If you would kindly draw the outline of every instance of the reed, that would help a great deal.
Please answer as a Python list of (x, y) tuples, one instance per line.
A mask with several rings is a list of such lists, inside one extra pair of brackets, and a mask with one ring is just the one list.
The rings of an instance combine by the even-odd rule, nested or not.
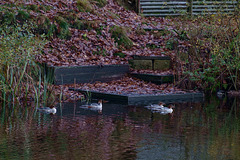
[[(41, 69), (35, 61), (36, 54), (41, 54), (41, 50), (47, 41), (43, 37), (34, 35), (31, 28), (37, 27), (32, 24), (21, 24), (7, 25), (10, 23), (3, 23), (0, 27), (0, 58), (1, 56), (0, 64), (1, 68), (0, 69), (0, 102), (5, 106), (10, 103), (13, 107), (17, 104), (21, 104), (25, 100), (29, 98), (36, 100), (38, 103), (41, 87), (41, 80), (42, 78)], [(35, 90), (35, 95), (33, 95), (33, 90)], [(38, 88), (36, 88), (36, 84), (38, 84)]]

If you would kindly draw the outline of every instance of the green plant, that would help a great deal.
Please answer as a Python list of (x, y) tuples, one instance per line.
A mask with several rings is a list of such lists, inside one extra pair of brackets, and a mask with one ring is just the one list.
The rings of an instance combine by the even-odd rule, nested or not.
[(95, 3), (98, 5), (96, 6), (103, 7), (107, 4), (107, 1), (105, 0), (93, 0), (98, 3)]
[[(42, 34), (48, 34), (48, 32), (50, 32), (51, 27), (51, 23), (49, 19), (49, 18), (44, 15), (40, 15), (37, 19), (36, 24), (37, 22), (37, 33)], [(52, 35), (54, 34), (52, 33), (51, 33)]]
[[(188, 75), (190, 81), (194, 83), (191, 88), (195, 87), (211, 93), (215, 92), (220, 89), (228, 90), (231, 89), (238, 90), (240, 86), (240, 78), (239, 74), (240, 66), (240, 36), (239, 32), (240, 28), (238, 24), (238, 16), (228, 16), (220, 15), (216, 16), (215, 16), (197, 18), (188, 28), (186, 31), (189, 38), (190, 46), (188, 52), (188, 62), (183, 66), (186, 75)], [(196, 25), (196, 21), (204, 22)]]
[(90, 2), (87, 0), (78, 0), (77, 3), (77, 7), (80, 12), (93, 12), (93, 9)]
[(127, 57), (125, 56), (127, 55), (121, 52), (117, 52), (117, 53), (112, 54), (115, 56), (119, 56), (121, 58)]
[(27, 8), (28, 10), (39, 11), (39, 9), (38, 5), (37, 5), (31, 4), (33, 5), (27, 5)]
[(2, 23), (9, 24), (7, 25), (14, 24), (16, 22), (16, 18), (14, 13), (7, 11), (5, 11), (3, 15)]
[(48, 30), (47, 31), (47, 37), (50, 38), (54, 36), (57, 30), (57, 26), (55, 24), (51, 24)]
[(19, 103), (26, 97), (25, 95), (31, 93), (23, 93), (26, 92), (30, 92), (34, 89), (38, 82), (41, 83), (37, 77), (42, 77), (38, 74), (39, 68), (38, 64), (35, 62), (35, 58), (36, 54), (40, 54), (43, 47), (46, 42), (43, 38), (35, 36), (30, 29), (36, 27), (31, 24), (25, 24), (20, 25), (18, 24), (10, 26), (8, 25), (1, 25), (0, 30), (0, 58), (1, 56), (0, 64), (1, 68), (0, 69), (0, 91), (1, 95), (0, 100), (1, 102), (14, 104)]
[(170, 50), (173, 50), (177, 48), (178, 42), (177, 40), (173, 39), (169, 39), (166, 43), (166, 48)]
[(62, 17), (58, 16), (57, 16), (54, 18), (58, 25), (57, 27), (58, 29), (56, 31), (57, 36), (62, 39), (69, 39), (71, 36), (71, 32), (69, 30), (69, 25), (66, 20)]
[(132, 47), (133, 45), (133, 43), (131, 39), (127, 36), (127, 32), (126, 32), (125, 28), (118, 26), (113, 26), (112, 28), (111, 26), (110, 33), (113, 35), (110, 37), (114, 38), (114, 39), (118, 44), (120, 48), (122, 46), (128, 49)]
[(147, 47), (151, 49), (159, 48), (161, 47), (155, 44), (146, 44), (146, 48)]
[(18, 14), (16, 15), (16, 19), (20, 21), (25, 21), (29, 19), (30, 17), (30, 15), (26, 12), (22, 10), (18, 10)]
[(189, 40), (187, 33), (185, 30), (183, 30), (180, 32), (178, 32), (178, 31), (174, 29), (173, 31), (177, 34), (179, 39), (182, 40)]
[(99, 21), (95, 21), (81, 20), (76, 19), (71, 26), (71, 27), (82, 30), (90, 30), (95, 29), (97, 32), (103, 29), (102, 26), (98, 25), (101, 23)]

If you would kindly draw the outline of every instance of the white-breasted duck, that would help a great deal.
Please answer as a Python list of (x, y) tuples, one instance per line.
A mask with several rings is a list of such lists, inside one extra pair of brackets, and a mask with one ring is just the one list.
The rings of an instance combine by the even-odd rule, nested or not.
[(101, 113), (102, 109), (102, 102), (104, 101), (100, 100), (99, 99), (98, 103), (94, 103), (82, 105), (81, 104), (80, 108), (88, 109), (96, 111), (100, 111)]
[(175, 106), (173, 105), (169, 105), (168, 107), (164, 107), (153, 110), (153, 112), (161, 113), (162, 114), (166, 114), (173, 113), (173, 108), (175, 108)]

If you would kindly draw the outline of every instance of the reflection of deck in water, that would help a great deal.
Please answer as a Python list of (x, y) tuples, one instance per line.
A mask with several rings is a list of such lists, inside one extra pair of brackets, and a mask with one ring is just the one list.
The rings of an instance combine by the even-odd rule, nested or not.
[(104, 103), (103, 106), (102, 113), (100, 113), (97, 111), (95, 111), (88, 109), (81, 108), (82, 102), (70, 103), (71, 102), (67, 103), (62, 103), (61, 105), (59, 104), (56, 106), (58, 110), (57, 115), (70, 116), (90, 115), (119, 115), (124, 114), (128, 112), (128, 109), (126, 105), (120, 104), (116, 104)]

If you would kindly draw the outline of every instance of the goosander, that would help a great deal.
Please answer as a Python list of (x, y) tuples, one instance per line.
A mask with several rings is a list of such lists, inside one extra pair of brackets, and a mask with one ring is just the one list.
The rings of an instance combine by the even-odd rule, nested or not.
[(49, 107), (45, 107), (41, 108), (37, 108), (38, 111), (42, 113), (49, 114), (55, 114), (57, 111), (55, 107), (51, 108)]
[(216, 94), (219, 99), (220, 97), (220, 99), (225, 97), (225, 91), (221, 90), (219, 90)]
[(169, 105), (169, 107), (164, 107), (153, 110), (153, 112), (155, 112), (163, 114), (168, 114), (173, 112), (174, 105), (173, 107), (173, 105)]
[(152, 104), (148, 106), (146, 106), (144, 107), (152, 110), (160, 109), (164, 107), (163, 105), (165, 104), (162, 102), (157, 103), (159, 104)]
[(102, 100), (99, 100), (98, 103), (94, 103), (82, 105), (81, 104), (80, 108), (89, 109), (94, 111), (98, 111), (101, 112), (102, 110)]

